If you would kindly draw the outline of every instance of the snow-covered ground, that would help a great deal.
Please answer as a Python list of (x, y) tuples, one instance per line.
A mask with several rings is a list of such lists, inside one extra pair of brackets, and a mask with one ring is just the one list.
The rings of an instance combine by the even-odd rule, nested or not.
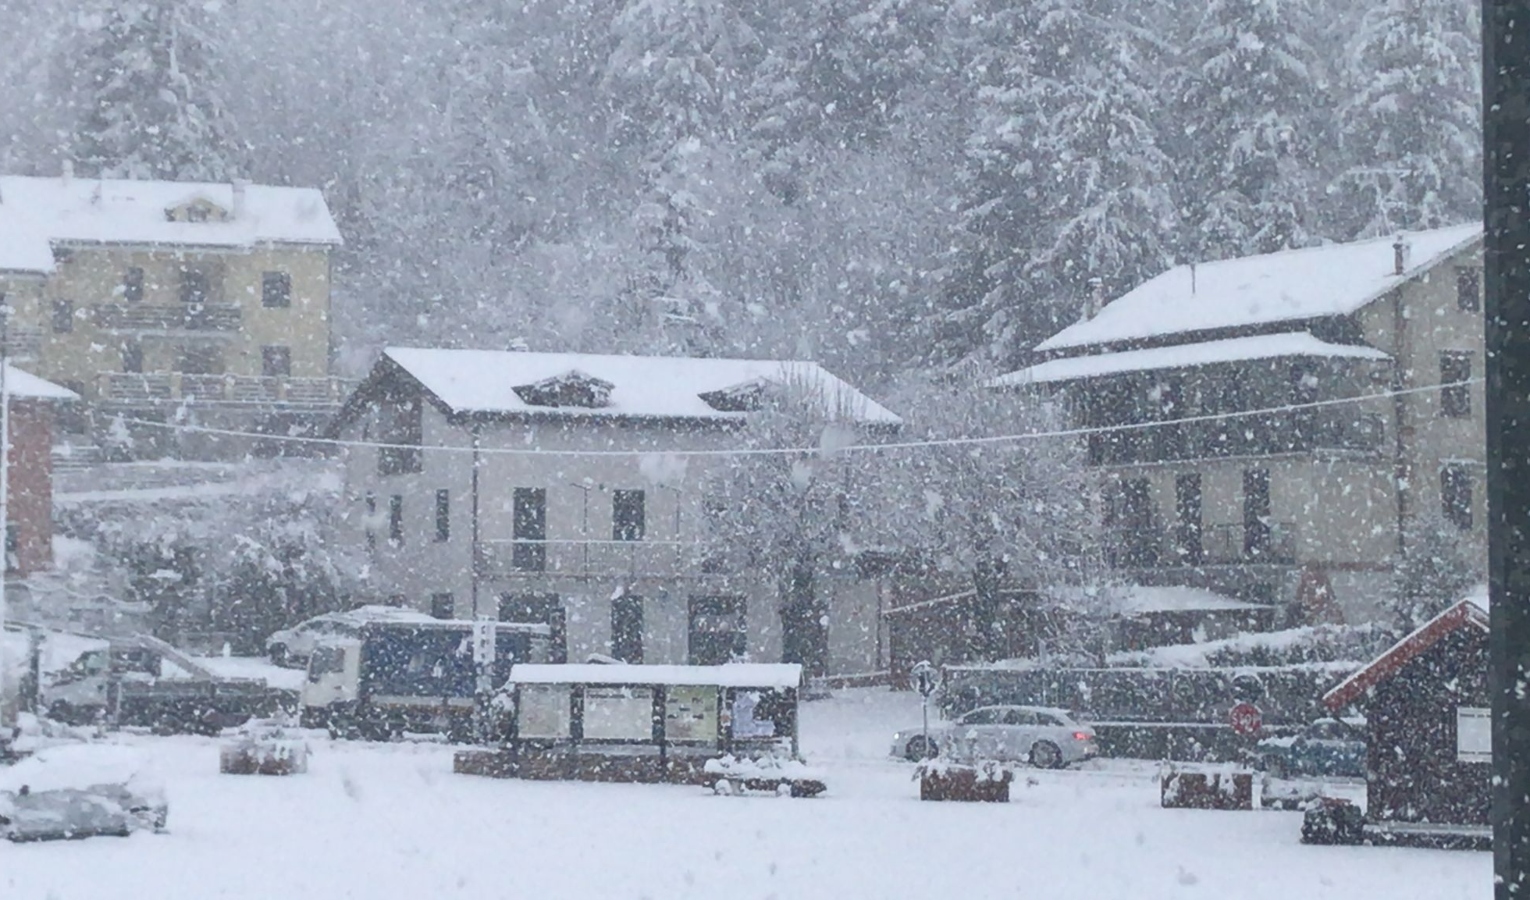
[(170, 798), (170, 834), (33, 845), (0, 845), (0, 897), (33, 900), (344, 898), (817, 898), (1097, 896), (1143, 898), (1412, 898), (1485, 900), (1491, 893), (1490, 854), (1400, 849), (1306, 847), (1298, 843), (1299, 813), (1160, 810), (1151, 765), (1107, 760), (1082, 771), (1022, 772), (1009, 805), (920, 803), (910, 765), (885, 758), (891, 732), (919, 721), (917, 697), (858, 689), (802, 708), (803, 750), (829, 779), (830, 793), (820, 798), (718, 797), (695, 787), (504, 781), (453, 775), (448, 746), (316, 743), (308, 774), (286, 778), (219, 776), (217, 741), (195, 738), (125, 738), (143, 751)]

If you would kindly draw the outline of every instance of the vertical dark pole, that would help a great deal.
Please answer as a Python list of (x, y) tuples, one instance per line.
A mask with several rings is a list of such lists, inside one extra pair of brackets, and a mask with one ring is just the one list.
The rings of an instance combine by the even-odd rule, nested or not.
[(1525, 0), (1484, 0), (1483, 39), (1485, 236), (1487, 471), (1491, 600), (1491, 655), (1494, 860), (1497, 900), (1528, 898), (1526, 876), (1530, 861), (1530, 705), (1516, 696), (1530, 673), (1530, 486), (1530, 3)]

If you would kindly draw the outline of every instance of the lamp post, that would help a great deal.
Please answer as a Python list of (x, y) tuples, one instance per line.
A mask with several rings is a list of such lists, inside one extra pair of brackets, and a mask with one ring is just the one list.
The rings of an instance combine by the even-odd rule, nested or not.
[(1530, 214), (1530, 3), (1525, 0), (1487, 0), (1483, 4), (1484, 240), (1486, 359), (1487, 480), (1490, 588), (1490, 673), (1493, 787), (1491, 819), (1493, 825), (1495, 896), (1500, 900), (1524, 897), (1530, 872), (1530, 708), (1521, 693), (1530, 677), (1530, 526), (1530, 481), (1524, 474), (1530, 470)]

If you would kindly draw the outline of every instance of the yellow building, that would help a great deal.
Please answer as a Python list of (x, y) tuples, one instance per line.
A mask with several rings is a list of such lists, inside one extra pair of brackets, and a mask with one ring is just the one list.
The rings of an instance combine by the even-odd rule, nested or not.
[(10, 309), (7, 348), (32, 370), (79, 393), (96, 413), (98, 426), (108, 417), (163, 419), (171, 409), (203, 409), (208, 420), (249, 425), (274, 416), (285, 424), (334, 409), (342, 390), (331, 377), (331, 252), (342, 239), (319, 190), (239, 183), (215, 184), (73, 178), (66, 174), (59, 178), (0, 177), (0, 294)]

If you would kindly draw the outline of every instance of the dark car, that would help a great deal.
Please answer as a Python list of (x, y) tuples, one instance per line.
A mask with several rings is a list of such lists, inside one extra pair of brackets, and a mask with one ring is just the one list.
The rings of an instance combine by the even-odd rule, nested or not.
[(1265, 771), (1276, 778), (1299, 777), (1339, 777), (1364, 778), (1367, 748), (1363, 720), (1325, 718), (1312, 722), (1296, 735), (1262, 740), (1257, 746), (1258, 761)]

